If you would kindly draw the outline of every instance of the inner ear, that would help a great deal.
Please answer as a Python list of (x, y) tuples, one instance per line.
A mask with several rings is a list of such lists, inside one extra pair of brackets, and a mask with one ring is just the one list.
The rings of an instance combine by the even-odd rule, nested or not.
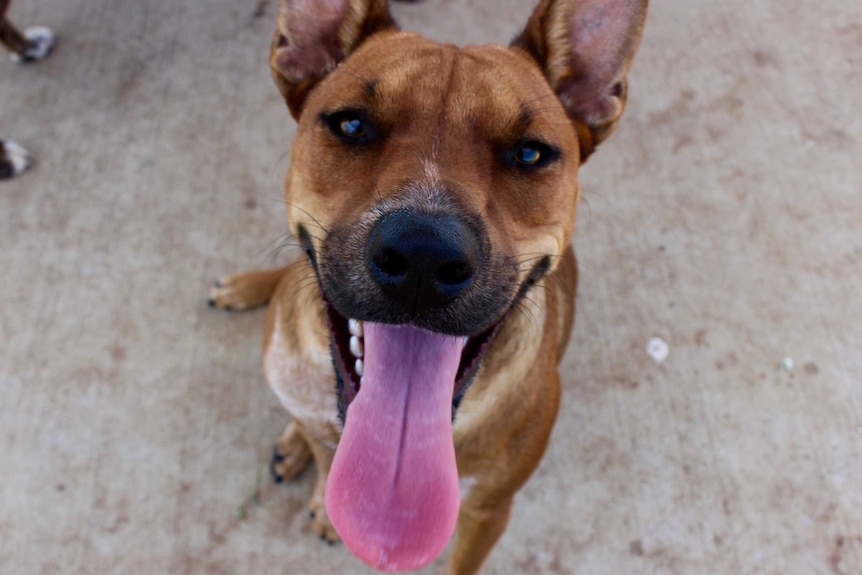
[(323, 74), (334, 67), (345, 55), (340, 43), (340, 30), (350, 10), (350, 3), (346, 0), (279, 0), (278, 29), (274, 44), (278, 53), (274, 55), (274, 64), (287, 80), (296, 83)]
[(270, 62), (275, 82), (285, 98), (294, 116), (298, 116), (306, 96), (315, 83), (333, 69), (369, 37), (383, 30), (396, 28), (385, 0), (279, 0), (278, 25), (271, 47)]

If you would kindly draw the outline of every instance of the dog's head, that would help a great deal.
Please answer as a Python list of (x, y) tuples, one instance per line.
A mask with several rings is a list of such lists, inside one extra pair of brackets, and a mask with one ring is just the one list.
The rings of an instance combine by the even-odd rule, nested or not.
[(571, 242), (579, 194), (578, 167), (614, 129), (626, 102), (626, 76), (643, 29), (647, 0), (542, 0), (521, 34), (508, 46), (459, 47), (437, 43), (397, 29), (385, 0), (282, 0), (270, 58), (274, 78), (299, 126), (284, 187), (291, 230), (301, 240), (318, 278), (327, 308), (342, 418), (352, 401), (363, 396), (372, 407), (351, 406), (342, 444), (351, 442), (350, 425), (377, 426), (380, 421), (351, 422), (361, 417), (379, 421), (381, 412), (408, 408), (391, 405), (392, 397), (422, 374), (424, 388), (450, 388), (439, 397), (430, 392), (423, 402), (443, 405), (450, 418), (498, 327), (529, 288), (553, 269)]

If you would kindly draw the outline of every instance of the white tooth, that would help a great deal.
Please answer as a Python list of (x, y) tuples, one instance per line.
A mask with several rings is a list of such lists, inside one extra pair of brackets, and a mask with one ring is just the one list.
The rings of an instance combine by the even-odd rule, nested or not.
[(349, 319), (349, 332), (353, 335), (359, 337), (363, 337), (363, 325), (361, 321), (354, 319)]
[(356, 359), (354, 369), (355, 367), (355, 370), (356, 374), (360, 376), (360, 379), (364, 374), (364, 369), (363, 360), (361, 359)]
[(363, 345), (362, 341), (356, 336), (354, 335), (350, 337), (349, 347), (350, 345), (350, 350), (354, 357), (361, 358), (363, 357)]
[(462, 344), (462, 350), (466, 347), (468, 342), (469, 342), (469, 337), (465, 337)]
[(360, 388), (364, 383), (364, 376), (362, 377), (360, 377), (360, 383), (359, 381)]

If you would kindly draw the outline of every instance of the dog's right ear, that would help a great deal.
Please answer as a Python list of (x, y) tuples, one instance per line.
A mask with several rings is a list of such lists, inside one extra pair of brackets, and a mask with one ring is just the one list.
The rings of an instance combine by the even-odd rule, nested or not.
[(271, 45), (270, 64), (274, 80), (285, 99), (293, 116), (298, 119), (306, 97), (316, 83), (356, 49), (366, 39), (379, 31), (397, 28), (389, 11), (387, 0), (278, 0), (278, 27)]

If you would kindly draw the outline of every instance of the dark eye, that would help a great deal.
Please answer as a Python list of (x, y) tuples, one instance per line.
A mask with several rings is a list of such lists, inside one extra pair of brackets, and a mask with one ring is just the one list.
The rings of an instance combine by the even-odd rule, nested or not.
[(524, 145), (526, 146), (520, 148), (516, 153), (515, 158), (519, 163), (526, 165), (534, 165), (540, 162), (542, 158), (542, 154), (537, 146)]
[(329, 114), (325, 114), (321, 117), (324, 123), (334, 135), (347, 142), (354, 143), (365, 143), (371, 140), (373, 136), (373, 131), (369, 122), (362, 111), (356, 110), (344, 110)]
[(556, 149), (544, 143), (536, 141), (525, 141), (517, 143), (507, 154), (509, 162), (516, 167), (528, 169), (533, 169), (542, 167), (550, 163), (558, 158), (559, 154)]
[(338, 127), (342, 135), (352, 138), (357, 138), (362, 136), (365, 132), (362, 122), (357, 118), (348, 118), (340, 121)]

